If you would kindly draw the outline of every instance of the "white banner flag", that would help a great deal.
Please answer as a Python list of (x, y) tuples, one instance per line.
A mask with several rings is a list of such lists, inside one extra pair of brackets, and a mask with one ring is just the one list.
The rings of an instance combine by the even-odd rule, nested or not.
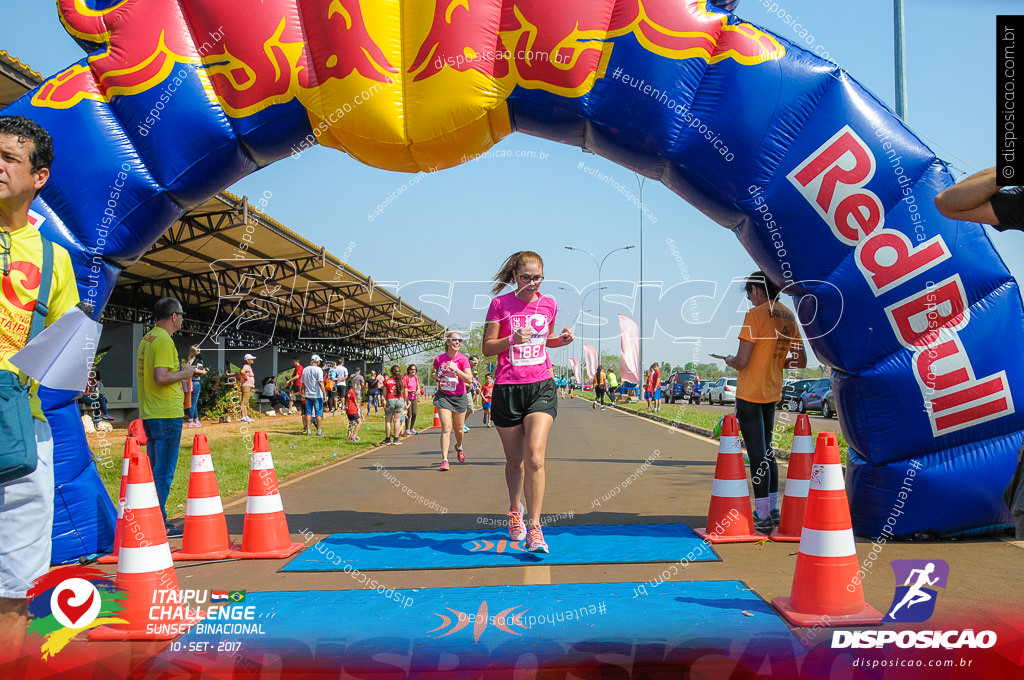
[(577, 384), (582, 384), (581, 369), (579, 360), (571, 356), (568, 360), (573, 373), (574, 378)]
[(593, 380), (597, 372), (598, 363), (597, 352), (593, 345), (583, 344), (586, 364), (586, 372), (587, 380)]
[(639, 360), (640, 341), (638, 324), (630, 317), (622, 314), (618, 314), (621, 341), (620, 364), (620, 379), (639, 385)]

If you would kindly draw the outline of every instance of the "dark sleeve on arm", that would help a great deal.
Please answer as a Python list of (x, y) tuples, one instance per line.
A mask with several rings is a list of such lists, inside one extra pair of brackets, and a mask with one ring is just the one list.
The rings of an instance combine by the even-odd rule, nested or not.
[(990, 202), (999, 224), (994, 226), (998, 231), (1015, 230), (1024, 231), (1024, 187), (1014, 187), (1010, 189), (999, 191), (991, 197)]

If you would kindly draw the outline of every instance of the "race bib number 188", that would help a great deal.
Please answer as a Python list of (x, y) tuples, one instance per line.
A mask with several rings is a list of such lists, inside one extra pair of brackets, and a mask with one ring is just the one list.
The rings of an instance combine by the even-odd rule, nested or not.
[(513, 315), (510, 320), (513, 333), (520, 328), (525, 326), (529, 328), (531, 333), (531, 338), (529, 343), (514, 345), (510, 348), (510, 358), (513, 366), (526, 366), (543, 364), (547, 361), (546, 344), (548, 333), (548, 323), (546, 318), (539, 314), (527, 315)]

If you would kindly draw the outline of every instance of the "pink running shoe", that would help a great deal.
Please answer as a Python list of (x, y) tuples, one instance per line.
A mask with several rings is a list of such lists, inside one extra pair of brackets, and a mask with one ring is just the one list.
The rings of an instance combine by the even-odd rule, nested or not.
[(440, 471), (448, 471), (450, 466), (449, 465), (449, 461), (445, 460), (443, 460), (440, 467)]
[(460, 463), (465, 463), (466, 457), (462, 447), (458, 447), (457, 446), (456, 451), (458, 455), (458, 459)]
[(528, 548), (529, 552), (538, 552), (547, 553), (549, 552), (548, 545), (545, 541), (540, 527), (534, 526), (528, 531)]
[(525, 525), (523, 524), (521, 512), (512, 512), (508, 512), (509, 522), (509, 536), (511, 541), (516, 542), (522, 541), (527, 535)]

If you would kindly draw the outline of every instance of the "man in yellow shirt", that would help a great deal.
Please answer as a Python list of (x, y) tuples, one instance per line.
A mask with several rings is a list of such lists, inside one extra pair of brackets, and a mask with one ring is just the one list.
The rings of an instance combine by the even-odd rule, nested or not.
[(782, 394), (784, 368), (802, 368), (806, 366), (806, 354), (794, 313), (777, 300), (781, 290), (760, 270), (750, 275), (743, 286), (753, 307), (747, 311), (739, 337), (740, 342), (737, 354), (725, 357), (725, 363), (738, 370), (736, 416), (748, 454), (755, 499), (754, 521), (756, 530), (768, 534), (778, 525), (778, 470), (771, 444), (774, 428), (775, 406)]
[[(42, 279), (48, 273), (42, 271), (43, 243), (38, 229), (29, 223), (29, 209), (34, 198), (48, 180), (53, 151), (51, 138), (43, 128), (26, 117), (0, 117), (0, 262), (3, 276), (0, 288), (0, 370), (18, 372), (8, 359), (26, 344)], [(32, 580), (46, 573), (50, 565), (54, 502), (53, 441), (37, 395), (38, 384), (32, 382), (31, 395), (37, 465), (35, 472), (0, 485), (0, 663), (19, 656), (27, 627), (26, 595)], [(51, 324), (80, 301), (70, 257), (62, 246), (53, 243), (53, 261), (45, 326)]]
[[(177, 465), (184, 413), (182, 381), (191, 379), (196, 367), (187, 363), (183, 368), (171, 336), (181, 328), (184, 316), (181, 303), (175, 298), (161, 298), (154, 306), (154, 326), (141, 340), (137, 355), (137, 376), (139, 409), (147, 439), (147, 451), (151, 464), (160, 507), (166, 522), (166, 502)], [(167, 525), (168, 537), (182, 536), (181, 528)]]

